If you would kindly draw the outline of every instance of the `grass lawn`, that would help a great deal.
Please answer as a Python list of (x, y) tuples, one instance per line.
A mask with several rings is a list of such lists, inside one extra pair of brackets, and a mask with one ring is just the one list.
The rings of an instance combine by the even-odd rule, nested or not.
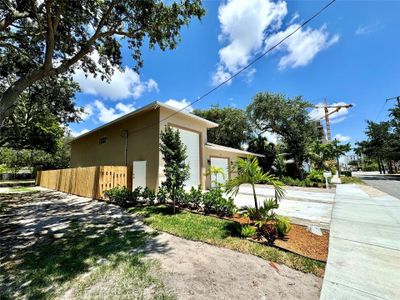
[(344, 184), (360, 184), (365, 185), (365, 182), (360, 179), (356, 177), (351, 177), (341, 176), (340, 179), (343, 185)]
[(132, 250), (142, 246), (151, 235), (142, 231), (122, 231), (118, 224), (110, 226), (83, 225), (77, 221), (72, 221), (69, 230), (62, 238), (47, 236), (41, 241), (29, 246), (27, 251), (22, 252), (2, 265), (1, 270), (0, 299), (52, 299), (60, 297), (67, 299), (142, 299), (150, 295), (152, 299), (170, 299), (174, 297), (165, 290), (163, 283), (155, 276), (159, 267), (156, 262), (143, 259), (142, 254), (132, 253)]
[(279, 250), (274, 247), (270, 247), (246, 240), (235, 236), (234, 223), (231, 221), (221, 219), (214, 217), (201, 215), (183, 211), (173, 215), (171, 207), (161, 206), (150, 206), (148, 207), (134, 208), (130, 211), (143, 215), (145, 223), (158, 230), (167, 232), (186, 239), (205, 242), (217, 246), (222, 247), (257, 256), (269, 261), (287, 265), (289, 267), (307, 273), (312, 273), (318, 276), (322, 276), (324, 272), (325, 264), (321, 262), (300, 256), (292, 253)]

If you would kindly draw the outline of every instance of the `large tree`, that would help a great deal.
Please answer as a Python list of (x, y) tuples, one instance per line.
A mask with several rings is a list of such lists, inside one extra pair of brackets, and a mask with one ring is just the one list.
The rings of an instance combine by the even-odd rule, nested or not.
[(258, 132), (270, 131), (279, 134), (282, 138), (283, 143), (287, 145), (286, 153), (294, 160), (292, 171), (290, 175), (297, 177), (303, 177), (302, 167), (307, 157), (307, 149), (309, 144), (318, 139), (318, 132), (316, 122), (310, 119), (307, 109), (311, 107), (311, 103), (303, 100), (300, 96), (292, 98), (288, 98), (281, 94), (265, 93), (258, 93), (253, 99), (252, 103), (248, 106), (247, 111), (250, 120), (252, 124)]
[(209, 109), (203, 110), (194, 110), (194, 114), (219, 124), (219, 126), (208, 130), (207, 137), (210, 142), (225, 146), (242, 149), (243, 144), (247, 142), (250, 132), (250, 127), (245, 112), (240, 109), (228, 107), (220, 108), (217, 104)]
[(72, 81), (72, 79), (66, 76), (61, 76), (57, 78), (51, 78), (35, 83), (28, 88), (19, 96), (18, 101), (12, 113), (4, 119), (2, 126), (0, 128), (0, 147), (8, 147), (19, 150), (24, 149), (32, 149), (43, 150), (50, 153), (54, 153), (57, 149), (59, 140), (63, 137), (65, 127), (70, 122), (79, 121), (82, 112), (80, 108), (76, 108), (73, 100), (75, 93), (78, 89), (78, 85)]
[(276, 158), (277, 154), (277, 152), (274, 144), (270, 142), (268, 142), (267, 138), (262, 136), (263, 135), (259, 135), (259, 136), (251, 140), (248, 145), (247, 150), (248, 151), (264, 155), (264, 157), (262, 157), (258, 158), (259, 166), (262, 168), (263, 172), (271, 172), (273, 164)]
[[(1, 74), (0, 79), (2, 88), (0, 92), (0, 124), (4, 123), (3, 119), (11, 114), (18, 101), (18, 97), (29, 87), (39, 81), (65, 73), (73, 72), (73, 69), (79, 61), (79, 67), (88, 74), (100, 75), (102, 79), (109, 79), (115, 66), (121, 66), (122, 59), (121, 50), (123, 39), (131, 50), (133, 58), (136, 62), (136, 70), (142, 66), (141, 50), (143, 43), (148, 43), (149, 47), (153, 49), (157, 46), (162, 50), (175, 48), (180, 38), (179, 31), (183, 25), (187, 25), (192, 17), (201, 18), (205, 12), (199, 0), (182, 0), (178, 3), (172, 3), (159, 0), (128, 0), (124, 1), (116, 0), (72, 0), (68, 1), (62, 0), (2, 0), (0, 6), (0, 56)], [(98, 60), (94, 61), (90, 53), (98, 52)]]

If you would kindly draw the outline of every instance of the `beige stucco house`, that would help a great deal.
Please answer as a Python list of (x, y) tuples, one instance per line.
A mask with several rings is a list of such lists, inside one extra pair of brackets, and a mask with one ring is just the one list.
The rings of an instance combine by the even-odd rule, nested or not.
[[(133, 166), (133, 187), (144, 186), (155, 189), (160, 185), (164, 178), (163, 170), (164, 164), (159, 148), (160, 140), (160, 133), (167, 125), (179, 129), (182, 140), (187, 148), (187, 162), (190, 168), (190, 177), (184, 186), (188, 187), (201, 185), (202, 188), (210, 188), (210, 177), (205, 175), (211, 165), (224, 168), (227, 179), (234, 175), (229, 172), (229, 167), (235, 159), (249, 155), (259, 155), (241, 150), (214, 144), (207, 142), (207, 130), (218, 126), (218, 124), (159, 102), (154, 102), (79, 136), (71, 141), (71, 167), (80, 167), (110, 165), (122, 165)], [(224, 181), (221, 175), (218, 181)]]

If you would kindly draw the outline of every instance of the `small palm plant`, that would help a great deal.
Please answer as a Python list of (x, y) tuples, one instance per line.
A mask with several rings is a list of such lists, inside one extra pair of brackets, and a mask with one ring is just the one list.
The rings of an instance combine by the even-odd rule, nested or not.
[(254, 200), (256, 214), (259, 215), (259, 208), (255, 188), (255, 184), (260, 183), (268, 183), (273, 185), (275, 190), (275, 194), (274, 201), (276, 205), (278, 202), (284, 195), (283, 183), (279, 181), (276, 177), (268, 173), (264, 173), (258, 163), (257, 159), (254, 157), (248, 157), (245, 159), (238, 158), (235, 162), (233, 168), (237, 175), (236, 177), (227, 182), (226, 187), (226, 192), (231, 194), (235, 196), (238, 194), (240, 186), (243, 184), (250, 184), (252, 188)]
[(211, 184), (215, 186), (214, 187), (218, 188), (222, 188), (223, 183), (222, 185), (219, 181), (218, 183), (218, 175), (221, 175), (222, 179), (225, 179), (226, 177), (224, 170), (220, 167), (210, 166), (209, 170), (206, 172), (206, 176), (210, 176), (211, 180)]

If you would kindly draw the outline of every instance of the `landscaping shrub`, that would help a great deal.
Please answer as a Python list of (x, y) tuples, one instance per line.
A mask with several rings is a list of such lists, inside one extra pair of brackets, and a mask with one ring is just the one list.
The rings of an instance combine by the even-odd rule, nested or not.
[(156, 196), (157, 200), (157, 202), (161, 204), (161, 203), (165, 203), (168, 198), (168, 193), (167, 188), (166, 188), (162, 186), (160, 186)]
[(191, 187), (190, 192), (190, 197), (193, 210), (194, 209), (199, 209), (201, 205), (203, 198), (203, 194), (200, 186), (196, 187), (198, 188)]
[(176, 200), (180, 207), (190, 207), (190, 194), (188, 193), (183, 189), (180, 189), (176, 190)]
[(258, 211), (255, 208), (247, 206), (244, 206), (240, 208), (240, 212), (245, 216), (249, 217), (252, 220), (270, 221), (274, 221), (275, 219), (276, 213), (275, 215), (274, 209), (278, 209), (279, 205), (275, 200), (271, 198), (272, 199), (265, 199), (263, 203), (259, 208)]
[(105, 196), (113, 203), (120, 206), (125, 208), (130, 207), (136, 205), (136, 198), (134, 198), (133, 192), (124, 187), (117, 186), (104, 192)]
[(313, 170), (307, 175), (306, 179), (307, 179), (315, 185), (313, 186), (318, 186), (318, 183), (324, 183), (325, 181), (325, 179), (323, 175), (324, 170)]
[(215, 188), (204, 194), (203, 195), (203, 208), (205, 213), (214, 213), (225, 216), (230, 216), (234, 214), (237, 208), (234, 203), (234, 199), (230, 197), (227, 199), (223, 197), (221, 188)]
[(290, 231), (291, 229), (291, 225), (289, 221), (290, 220), (286, 218), (281, 216), (277, 216), (276, 219), (275, 223), (275, 227), (277, 232), (278, 237), (282, 238), (286, 236)]
[(137, 202), (141, 196), (142, 194), (142, 187), (139, 187), (135, 188), (132, 192), (133, 201), (136, 203), (137, 203)]
[(258, 228), (257, 231), (260, 236), (264, 237), (268, 245), (273, 245), (273, 244), (277, 237), (277, 231), (275, 225), (275, 224), (264, 221), (257, 221), (256, 223)]
[(248, 225), (244, 225), (240, 227), (240, 232), (239, 232), (242, 237), (251, 237), (257, 234), (257, 230), (254, 226)]
[(145, 187), (145, 188), (141, 194), (142, 198), (147, 201), (148, 201), (150, 205), (154, 205), (154, 203), (156, 196), (155, 192), (147, 187)]

